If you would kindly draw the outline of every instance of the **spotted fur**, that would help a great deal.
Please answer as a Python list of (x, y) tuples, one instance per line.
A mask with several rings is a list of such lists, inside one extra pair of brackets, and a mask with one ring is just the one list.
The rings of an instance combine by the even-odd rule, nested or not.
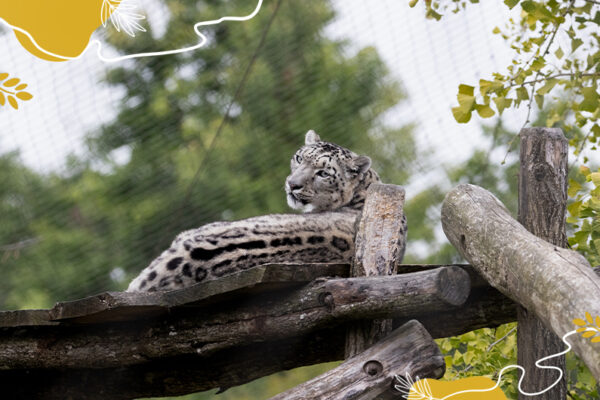
[(354, 251), (354, 220), (363, 206), (367, 188), (371, 183), (380, 181), (378, 175), (370, 168), (371, 160), (365, 156), (360, 156), (338, 145), (322, 141), (313, 130), (306, 134), (305, 145), (298, 150), (291, 160), (291, 174), (287, 177), (285, 186), (288, 204), (293, 208), (302, 210), (306, 214), (275, 214), (229, 222), (216, 222), (179, 234), (170, 247), (157, 258), (130, 283), (128, 291), (149, 291), (178, 289), (200, 282), (217, 278), (266, 263), (297, 262), (350, 262)]

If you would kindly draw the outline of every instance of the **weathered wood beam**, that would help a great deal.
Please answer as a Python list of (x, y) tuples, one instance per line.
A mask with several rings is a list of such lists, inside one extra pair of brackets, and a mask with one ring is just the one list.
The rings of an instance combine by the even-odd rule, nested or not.
[(227, 348), (307, 334), (317, 329), (335, 325), (347, 321), (369, 318), (391, 318), (445, 310), (449, 307), (461, 305), (468, 296), (470, 285), (468, 274), (458, 267), (444, 267), (439, 269), (395, 276), (340, 279), (321, 279), (297, 289), (258, 295), (232, 302), (220, 302), (218, 307), (204, 306), (173, 309), (170, 315), (145, 324), (133, 323), (110, 324), (99, 330), (97, 326), (45, 326), (34, 329), (17, 328), (0, 331), (0, 363), (3, 369), (20, 368), (95, 368), (118, 367), (143, 363), (150, 359), (172, 357), (184, 355), (206, 356)]
[[(525, 128), (520, 131), (520, 156), (518, 221), (531, 233), (557, 246), (565, 248), (567, 243), (565, 214), (567, 202), (568, 143), (560, 128)], [(563, 351), (565, 347), (560, 337), (545, 327), (535, 314), (522, 306), (517, 306), (518, 329), (517, 334), (518, 363), (526, 370), (521, 388), (527, 392), (538, 392), (552, 385), (556, 379), (556, 371), (538, 368), (535, 364), (537, 360)], [(538, 396), (538, 400), (557, 400), (566, 399), (567, 393), (566, 374), (563, 374), (561, 381), (552, 389)], [(566, 372), (565, 355), (547, 361), (543, 365), (553, 365)], [(526, 400), (531, 398), (519, 392), (519, 400)]]
[[(403, 210), (405, 195), (404, 189), (400, 186), (385, 184), (372, 184), (368, 189), (364, 207), (357, 225), (355, 241), (355, 251), (351, 271), (351, 276), (386, 276), (396, 274), (404, 254), (406, 242), (406, 220)], [(346, 358), (352, 357), (380, 340), (392, 331), (392, 319), (381, 319), (379, 320), (359, 321), (349, 329), (346, 341)]]
[[(455, 188), (447, 195), (442, 207), (442, 225), (447, 238), (486, 280), (504, 294), (536, 314), (544, 324), (560, 337), (576, 328), (572, 321), (588, 312), (594, 315), (600, 315), (600, 280), (583, 256), (576, 252), (557, 247), (533, 235), (515, 220), (497, 198), (487, 191), (477, 186), (464, 184)], [(594, 345), (587, 339), (573, 335), (568, 339), (573, 345), (575, 353), (581, 357), (596, 378), (600, 380), (600, 347)]]
[(176, 396), (218, 388), (222, 391), (280, 371), (302, 366), (343, 359), (346, 326), (342, 325), (338, 328), (319, 331), (306, 335), (227, 349), (206, 357), (190, 355), (149, 360), (143, 364), (121, 367), (97, 369), (88, 368), (80, 369), (16, 369), (5, 371), (0, 370), (0, 386), (3, 390), (3, 398), (14, 399), (27, 399), (62, 400), (66, 399), (89, 400), (121, 400), (145, 397), (168, 396)]
[(270, 400), (302, 400), (307, 399), (322, 400), (369, 400), (377, 398), (393, 391), (400, 397), (399, 393), (393, 388), (396, 375), (406, 375), (433, 378), (440, 378), (445, 373), (445, 361), (437, 345), (422, 325), (416, 319), (406, 323), (364, 351), (356, 355), (339, 366), (313, 379), (271, 398)]
[[(282, 370), (343, 359), (344, 355), (347, 324), (341, 324), (332, 328), (320, 329), (301, 336), (267, 341), (218, 351), (209, 356), (187, 355), (177, 357), (149, 359), (141, 364), (124, 367), (97, 369), (23, 369), (0, 371), (0, 387), (15, 398), (31, 399), (62, 400), (70, 397), (84, 400), (81, 396), (81, 384), (86, 388), (85, 400), (126, 399), (159, 396), (174, 396), (217, 388), (227, 389)], [(408, 317), (394, 320), (394, 326), (399, 326), (416, 317), (434, 338), (458, 335), (483, 327), (493, 327), (516, 320), (516, 304), (490, 286), (469, 266), (460, 266), (471, 276), (472, 288), (468, 299), (461, 307), (450, 306), (445, 310), (426, 314), (421, 313)], [(403, 265), (402, 271), (407, 270), (414, 272), (434, 269), (441, 266)], [(37, 330), (41, 339), (47, 332), (38, 328), (24, 328)], [(153, 321), (138, 320), (130, 328)], [(175, 332), (179, 329), (177, 320), (164, 322), (173, 324)], [(195, 313), (197, 309), (191, 308), (178, 313)], [(106, 325), (100, 324), (93, 329), (106, 329)], [(86, 326), (72, 326), (68, 329), (82, 329)], [(600, 268), (595, 272), (600, 276)], [(50, 339), (46, 345), (53, 344)], [(247, 300), (240, 298), (239, 303)]]
[[(217, 302), (223, 298), (246, 293), (254, 295), (274, 290), (297, 287), (321, 277), (349, 276), (349, 264), (327, 263), (285, 264), (265, 264), (216, 280), (208, 281), (179, 290), (156, 292), (107, 292), (81, 299), (57, 303), (48, 313), (51, 321), (66, 321), (79, 324), (126, 321), (149, 318), (168, 313), (172, 308), (200, 303)], [(0, 326), (11, 326), (16, 317), (0, 313)], [(30, 311), (20, 311), (21, 314), (26, 314)]]

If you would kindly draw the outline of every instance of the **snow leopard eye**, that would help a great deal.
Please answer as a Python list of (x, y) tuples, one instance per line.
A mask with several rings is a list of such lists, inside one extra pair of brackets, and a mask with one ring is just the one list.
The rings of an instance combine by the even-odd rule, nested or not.
[(320, 170), (316, 172), (316, 175), (322, 178), (326, 178), (330, 176), (330, 174), (324, 170)]
[(296, 153), (295, 158), (296, 163), (300, 164), (302, 161), (303, 160), (301, 156), (297, 154)]

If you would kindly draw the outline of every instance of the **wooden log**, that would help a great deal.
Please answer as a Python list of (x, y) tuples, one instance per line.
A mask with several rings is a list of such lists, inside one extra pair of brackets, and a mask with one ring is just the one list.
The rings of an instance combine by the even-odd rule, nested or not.
[[(448, 239), (485, 279), (505, 295), (535, 313), (545, 325), (560, 337), (576, 328), (572, 320), (583, 316), (585, 312), (600, 316), (600, 280), (584, 257), (576, 252), (557, 247), (533, 235), (515, 220), (501, 202), (489, 192), (477, 186), (463, 184), (452, 190), (445, 198), (442, 208), (442, 226)], [(587, 365), (596, 379), (600, 379), (600, 346), (594, 346), (588, 339), (573, 335), (568, 338), (575, 351)]]
[(187, 307), (179, 312), (173, 309), (170, 315), (144, 324), (111, 324), (100, 329), (96, 326), (47, 326), (29, 330), (22, 327), (0, 331), (0, 364), (3, 369), (20, 368), (105, 368), (141, 364), (151, 359), (190, 355), (206, 357), (218, 351), (228, 348), (307, 334), (317, 329), (364, 318), (393, 318), (443, 310), (463, 303), (468, 296), (470, 285), (468, 274), (458, 267), (445, 267), (434, 270), (387, 277), (370, 277), (343, 279), (322, 279), (297, 289), (238, 299), (233, 302), (222, 302), (216, 307)]
[[(269, 340), (217, 351), (209, 357), (186, 355), (179, 357), (149, 359), (141, 364), (121, 367), (98, 369), (35, 369), (0, 371), (0, 387), (17, 399), (31, 399), (62, 400), (68, 397), (87, 400), (122, 399), (162, 396), (174, 396), (217, 388), (224, 390), (285, 369), (344, 359), (346, 323), (334, 327), (313, 331), (309, 334), (277, 340)], [(394, 326), (399, 326), (416, 317), (434, 338), (458, 335), (483, 327), (492, 327), (516, 320), (516, 304), (491, 287), (469, 266), (460, 266), (471, 275), (472, 290), (465, 304), (459, 307), (449, 306), (446, 310), (430, 313), (422, 313), (409, 317), (394, 320)], [(413, 272), (435, 269), (441, 266), (402, 266)], [(138, 326), (150, 321), (136, 320), (132, 327), (142, 330), (144, 326)], [(195, 313), (196, 308), (188, 308), (177, 313)], [(81, 329), (85, 326), (71, 326), (67, 329)], [(85, 382), (85, 398), (80, 389)], [(105, 329), (104, 325), (96, 325), (96, 329)], [(179, 330), (179, 326), (173, 324), (175, 332)], [(42, 331), (38, 333), (42, 338), (46, 333)], [(171, 340), (178, 340), (177, 334)], [(595, 272), (600, 276), (600, 268)]]
[[(397, 273), (398, 266), (404, 255), (406, 240), (406, 220), (403, 210), (405, 195), (404, 189), (400, 186), (383, 184), (372, 184), (368, 190), (363, 210), (357, 225), (355, 244), (355, 251), (351, 271), (351, 276), (389, 276)], [(384, 319), (359, 322), (350, 328), (346, 340), (346, 359), (359, 353), (391, 332), (392, 328), (392, 319)]]
[(400, 327), (384, 338), (361, 353), (356, 355), (339, 366), (313, 379), (274, 397), (270, 400), (299, 400), (308, 399), (355, 400), (379, 398), (395, 390), (393, 387), (396, 375), (405, 375), (435, 378), (440, 378), (445, 373), (445, 363), (439, 348), (425, 329), (419, 322), (412, 320)]
[[(568, 143), (560, 128), (524, 128), (520, 133), (519, 209), (518, 220), (529, 232), (557, 246), (565, 248), (567, 244), (565, 215), (567, 202)], [(517, 332), (518, 364), (526, 370), (521, 388), (527, 392), (538, 392), (550, 386), (556, 379), (557, 371), (537, 368), (534, 362), (547, 356), (561, 352), (565, 347), (561, 339), (542, 324), (535, 314), (521, 306), (517, 306), (518, 328)], [(538, 400), (553, 400), (566, 399), (567, 393), (566, 374), (563, 374), (561, 381), (552, 389), (538, 396)], [(565, 355), (547, 361), (543, 365), (553, 365), (566, 372)], [(527, 400), (530, 396), (519, 393), (519, 400)]]
[[(320, 277), (349, 276), (349, 264), (327, 263), (310, 263), (306, 264), (280, 263), (278, 264), (265, 264), (224, 277), (218, 280), (207, 281), (178, 290), (158, 292), (108, 292), (72, 301), (58, 303), (49, 311), (50, 321), (64, 321), (81, 324), (127, 321), (157, 317), (175, 307), (192, 305), (201, 302), (205, 304), (217, 302), (224, 297), (229, 299), (242, 295), (257, 295), (263, 292), (295, 287), (312, 281)], [(15, 317), (0, 311), (0, 326), (12, 326)]]
[(343, 359), (346, 327), (315, 332), (308, 335), (233, 348), (218, 352), (208, 357), (186, 356), (148, 360), (143, 364), (121, 367), (98, 369), (21, 369), (5, 371), (0, 370), (0, 386), (3, 390), (3, 398), (28, 400), (33, 399), (56, 400), (74, 399), (81, 400), (120, 400), (162, 396), (176, 396), (218, 388), (222, 391), (280, 371), (306, 365)]

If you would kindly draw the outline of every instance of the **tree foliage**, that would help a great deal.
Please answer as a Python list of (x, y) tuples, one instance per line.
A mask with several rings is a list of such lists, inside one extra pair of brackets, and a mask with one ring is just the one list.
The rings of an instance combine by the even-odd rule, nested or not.
[[(138, 59), (115, 65), (102, 80), (121, 96), (117, 115), (109, 123), (89, 133), (87, 143), (91, 152), (85, 156), (71, 157), (64, 172), (36, 173), (20, 163), (17, 155), (9, 154), (0, 157), (0, 210), (4, 218), (0, 231), (0, 301), (3, 309), (51, 307), (54, 301), (79, 298), (106, 290), (120, 290), (155, 257), (166, 248), (178, 232), (218, 220), (243, 218), (267, 213), (288, 212), (282, 183), (289, 172), (289, 161), (296, 149), (304, 143), (304, 132), (313, 128), (325, 139), (371, 156), (384, 181), (401, 184), (407, 181), (416, 152), (411, 126), (388, 128), (382, 115), (405, 98), (399, 82), (393, 79), (374, 48), (352, 48), (349, 42), (329, 39), (323, 32), (335, 15), (329, 2), (282, 2), (258, 53), (259, 43), (277, 2), (265, 2), (259, 15), (244, 23), (229, 22), (201, 29), (209, 39), (207, 46), (193, 53)], [(256, 5), (256, 0), (230, 1), (163, 0), (165, 26), (144, 25), (147, 31), (133, 39), (111, 30), (105, 41), (117, 52), (127, 54), (193, 45), (198, 39), (193, 29), (194, 23), (230, 15), (248, 15)], [(321, 366), (299, 374), (285, 374), (236, 391), (238, 398), (258, 398), (269, 390), (273, 394), (324, 370)], [(249, 65), (248, 78), (240, 85)], [(212, 398), (208, 393), (193, 398)]]
[[(596, 150), (600, 134), (600, 97), (598, 85), (600, 74), (600, 2), (593, 0), (504, 0), (504, 4), (514, 12), (503, 27), (494, 27), (493, 32), (503, 37), (514, 53), (513, 61), (502, 71), (494, 72), (486, 79), (480, 79), (477, 85), (459, 84), (457, 97), (458, 105), (451, 110), (458, 123), (469, 122), (474, 111), (482, 118), (489, 118), (509, 108), (527, 107), (527, 114), (523, 127), (530, 122), (532, 109), (534, 104), (540, 109), (544, 108), (544, 103), (559, 97), (563, 106), (551, 109), (550, 114), (544, 122), (546, 126), (553, 126), (559, 123), (567, 129), (577, 133), (571, 136), (569, 142), (574, 154), (578, 156), (586, 150)], [(569, 207), (570, 215), (569, 222), (573, 224), (573, 233), (568, 242), (587, 256), (591, 263), (596, 264), (600, 258), (599, 248), (600, 228), (597, 211), (600, 200), (599, 192), (589, 166), (583, 172), (590, 185), (573, 186), (576, 180), (572, 180), (569, 193), (574, 203)], [(466, 7), (468, 3), (478, 3), (478, 0), (446, 0), (442, 1), (424, 1), (427, 16), (440, 20), (445, 12), (452, 11), (457, 12)], [(589, 164), (588, 156), (583, 156), (583, 164)]]
[[(475, 111), (482, 119), (500, 115), (505, 109), (525, 106), (528, 112), (522, 126), (531, 123), (533, 105), (537, 106), (539, 113), (533, 125), (559, 126), (563, 129), (574, 154), (578, 156), (586, 150), (596, 150), (596, 144), (600, 136), (600, 97), (597, 83), (600, 73), (600, 2), (593, 0), (571, 0), (567, 1), (547, 0), (504, 0), (504, 4), (512, 11), (503, 27), (490, 27), (495, 34), (501, 35), (514, 52), (513, 60), (504, 71), (494, 72), (474, 85), (459, 84), (457, 97), (458, 105), (451, 110), (458, 123), (468, 123)], [(597, 265), (600, 260), (600, 177), (600, 172), (593, 172), (589, 166), (583, 165), (570, 173), (568, 219), (570, 236), (569, 244), (586, 256), (592, 265)], [(598, 389), (588, 369), (571, 354), (567, 360), (570, 398), (579, 399), (596, 398)], [(426, 17), (439, 20), (449, 11), (458, 12), (477, 0), (454, 0), (436, 1), (424, 0)], [(478, 348), (461, 351), (461, 347), (455, 345), (450, 347), (454, 359), (465, 362), (465, 355)], [(480, 364), (467, 369), (477, 375), (491, 372), (488, 367)], [(514, 393), (514, 379), (509, 379), (513, 384), (513, 388), (503, 387), (507, 393)], [(493, 350), (487, 354), (490, 360), (498, 356)], [(490, 333), (479, 331), (478, 340)], [(582, 157), (583, 164), (590, 164), (588, 157)], [(456, 371), (457, 377), (461, 375), (467, 368)], [(419, 0), (411, 2), (414, 7)]]
[[(288, 212), (283, 187), (291, 155), (302, 145), (307, 129), (315, 129), (325, 139), (373, 156), (374, 164), (388, 182), (406, 182), (416, 151), (410, 126), (391, 128), (384, 125), (382, 115), (405, 98), (399, 83), (391, 78), (375, 49), (368, 47), (350, 51), (349, 42), (329, 39), (322, 32), (335, 15), (329, 3), (282, 2), (260, 50), (258, 44), (275, 9), (275, 2), (266, 2), (256, 18), (242, 23), (230, 22), (203, 28), (210, 42), (199, 51), (164, 57), (141, 58), (122, 63), (109, 70), (103, 82), (122, 95), (115, 119), (88, 135), (89, 155), (68, 160), (66, 172), (35, 173), (19, 163), (16, 154), (0, 157), (0, 210), (4, 216), (0, 236), (0, 256), (4, 279), (0, 284), (0, 300), (4, 309), (49, 307), (55, 301), (81, 297), (102, 291), (121, 289), (171, 242), (177, 233), (217, 220), (238, 219), (267, 213)], [(166, 26), (159, 29), (151, 24), (134, 40), (112, 29), (105, 40), (117, 51), (125, 54), (193, 45), (198, 39), (192, 27), (196, 22), (231, 15), (248, 15), (256, 5), (255, 0), (235, 1), (163, 0)], [(249, 76), (242, 85), (242, 77), (250, 64)]]

